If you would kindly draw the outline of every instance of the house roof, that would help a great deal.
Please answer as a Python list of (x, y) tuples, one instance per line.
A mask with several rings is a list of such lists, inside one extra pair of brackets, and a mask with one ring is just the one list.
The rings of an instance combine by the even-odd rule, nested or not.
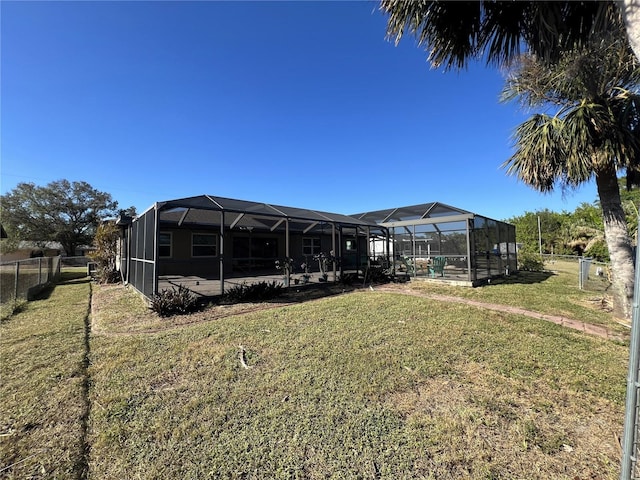
[(454, 218), (460, 216), (474, 216), (472, 212), (437, 202), (421, 204), (367, 212), (351, 215), (354, 217), (370, 223), (387, 224), (398, 222), (404, 222), (429, 219), (442, 219), (446, 217)]
[(224, 218), (226, 227), (244, 229), (260, 228), (275, 229), (281, 224), (284, 219), (289, 219), (289, 229), (295, 231), (311, 231), (323, 228), (328, 224), (333, 224), (349, 227), (380, 227), (375, 223), (345, 215), (321, 211), (227, 198), (209, 195), (196, 196), (160, 202), (155, 205), (160, 214), (160, 221), (165, 224), (186, 225), (184, 224), (213, 226), (221, 224), (219, 212), (229, 213)]

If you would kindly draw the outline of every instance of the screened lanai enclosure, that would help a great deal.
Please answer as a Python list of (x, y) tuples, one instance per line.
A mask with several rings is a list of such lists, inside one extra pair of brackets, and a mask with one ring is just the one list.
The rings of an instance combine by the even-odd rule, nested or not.
[(411, 277), (432, 278), (471, 285), (478, 285), (495, 276), (507, 275), (517, 270), (516, 234), (514, 226), (440, 203), (436, 202), (369, 212), (353, 215), (357, 219), (369, 224), (373, 223), (387, 228), (391, 239), (389, 251), (396, 274), (402, 272)]
[(124, 280), (148, 297), (168, 287), (182, 285), (203, 296), (212, 296), (221, 294), (234, 285), (274, 280), (286, 285), (337, 281), (342, 275), (362, 272), (372, 259), (389, 257), (389, 237), (386, 227), (344, 215), (205, 195), (157, 203), (135, 219), (122, 219), (119, 223), (124, 229), (121, 243), (120, 268)]
[(374, 266), (400, 278), (422, 278), (474, 286), (496, 276), (516, 271), (516, 244), (514, 226), (440, 203), (432, 203), (347, 215), (203, 195), (158, 203), (134, 219), (123, 217), (117, 222), (122, 228), (119, 264), (123, 280), (131, 284), (148, 298), (169, 287), (181, 285), (202, 296), (215, 296), (238, 284), (271, 281), (292, 284), (334, 282), (346, 275), (355, 275), (366, 280), (367, 269)]

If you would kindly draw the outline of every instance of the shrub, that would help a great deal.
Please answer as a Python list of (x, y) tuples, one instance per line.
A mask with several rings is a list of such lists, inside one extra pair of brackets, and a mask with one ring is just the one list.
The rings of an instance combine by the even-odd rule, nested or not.
[(339, 276), (338, 279), (338, 283), (344, 286), (351, 286), (355, 283), (356, 283), (358, 279), (358, 275), (354, 273), (343, 273), (345, 274)]
[(151, 300), (150, 307), (154, 312), (163, 317), (179, 314), (183, 314), (190, 313), (198, 309), (197, 297), (187, 288), (179, 284), (178, 288), (166, 289), (154, 295)]
[(249, 302), (270, 300), (279, 296), (284, 292), (284, 285), (273, 280), (272, 282), (262, 281), (262, 282), (250, 284), (242, 283), (231, 288), (226, 291), (223, 298), (226, 302), (235, 303)]
[(90, 256), (97, 265), (96, 272), (96, 276), (99, 283), (118, 283), (121, 279), (120, 274), (116, 268), (117, 247), (119, 238), (119, 229), (114, 223), (101, 223), (97, 230), (94, 239), (95, 250)]
[(602, 262), (609, 262), (609, 254), (607, 246), (605, 240), (601, 239), (591, 243), (585, 251), (584, 254), (586, 256), (592, 257), (596, 260)]
[(120, 272), (108, 266), (103, 266), (105, 267), (97, 268), (96, 273), (97, 281), (102, 284), (106, 284), (119, 283), (121, 280)]
[(375, 283), (379, 284), (388, 283), (391, 281), (391, 276), (388, 270), (381, 267), (383, 266), (372, 265), (371, 267), (365, 268), (365, 278), (371, 283)]
[(525, 250), (518, 251), (518, 269), (523, 271), (542, 272), (544, 269), (544, 264), (541, 256), (537, 253), (533, 253)]

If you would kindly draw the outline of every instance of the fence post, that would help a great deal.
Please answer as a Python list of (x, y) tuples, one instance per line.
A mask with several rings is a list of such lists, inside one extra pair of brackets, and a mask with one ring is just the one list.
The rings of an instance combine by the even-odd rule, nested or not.
[(43, 283), (42, 280), (42, 257), (39, 257), (38, 260), (39, 267), (38, 280), (38, 285), (40, 285)]
[(583, 288), (583, 258), (582, 256), (578, 258), (579, 263), (579, 267), (578, 271), (579, 279), (579, 289), (582, 290)]
[[(620, 479), (625, 480), (631, 479), (637, 462), (638, 408), (638, 398), (640, 358), (640, 256), (636, 253), (635, 264), (635, 275), (631, 334), (629, 352), (629, 359), (625, 411), (622, 445), (623, 450)], [(636, 245), (636, 252), (640, 245), (640, 236)]]
[(18, 297), (19, 276), (20, 264), (19, 262), (16, 262), (15, 267), (14, 289), (14, 300), (17, 301)]

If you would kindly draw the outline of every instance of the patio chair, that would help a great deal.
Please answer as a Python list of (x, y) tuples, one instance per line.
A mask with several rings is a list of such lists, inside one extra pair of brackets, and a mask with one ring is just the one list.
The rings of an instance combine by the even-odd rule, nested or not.
[(431, 277), (435, 278), (436, 274), (442, 277), (444, 276), (444, 268), (446, 264), (446, 257), (434, 257), (432, 263), (429, 268)]

